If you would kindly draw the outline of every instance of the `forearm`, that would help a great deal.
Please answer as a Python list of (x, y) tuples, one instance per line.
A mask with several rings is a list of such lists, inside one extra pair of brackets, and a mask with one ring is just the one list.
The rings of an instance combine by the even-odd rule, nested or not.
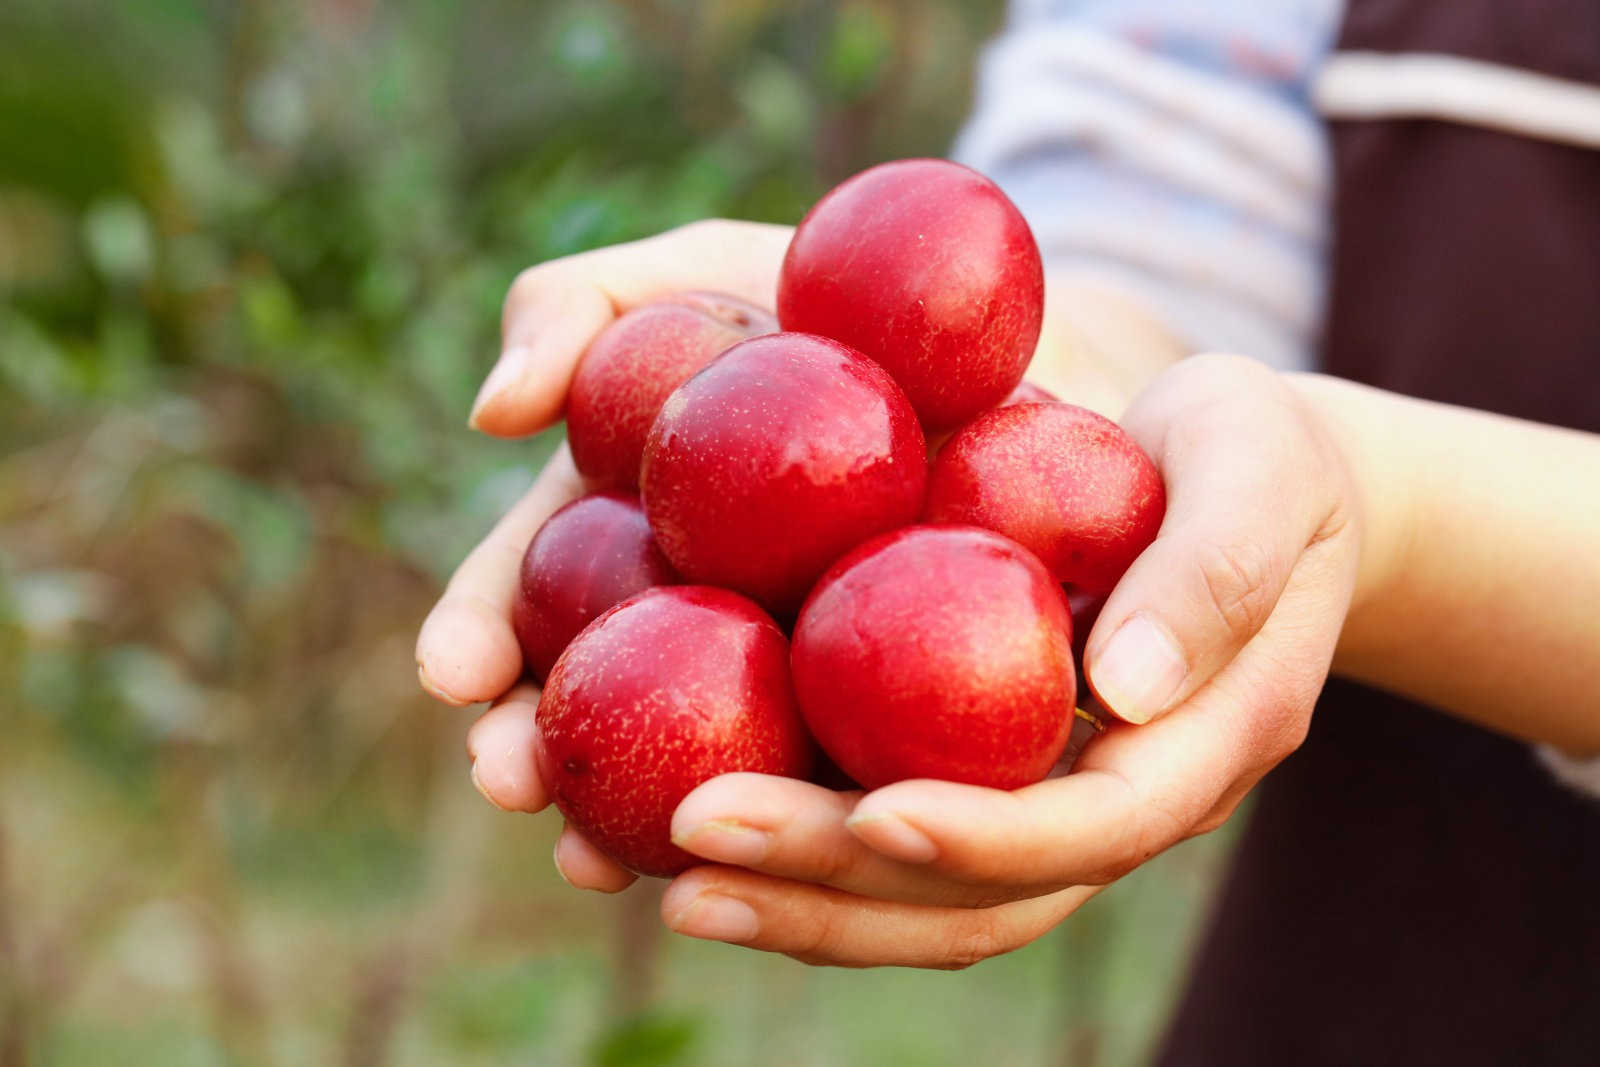
[[(1508, 734), (1550, 743), (1581, 755), (1600, 749), (1600, 437), (1410, 398), (1319, 375), (1297, 374), (1289, 377), (1333, 433), (1362, 496), (1363, 551), (1357, 587), (1334, 662), (1335, 673), (1394, 691)], [(1188, 352), (1137, 298), (1079, 277), (1050, 277), (1044, 331), (1030, 377), (1067, 399), (1116, 418), (1147, 381)]]
[(1296, 375), (1295, 384), (1325, 419), (1344, 450), (1363, 500), (1363, 559), (1356, 592), (1333, 665), (1336, 673), (1395, 691), (1508, 734), (1554, 744), (1577, 754), (1600, 752), (1600, 560), (1600, 437), (1459, 408), (1429, 403), (1316, 375)]

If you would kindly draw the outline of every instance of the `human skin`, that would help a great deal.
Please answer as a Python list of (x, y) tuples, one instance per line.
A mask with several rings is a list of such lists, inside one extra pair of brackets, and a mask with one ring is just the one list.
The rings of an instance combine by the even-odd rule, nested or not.
[[(1328, 670), (1400, 692), (1501, 732), (1583, 754), (1600, 753), (1592, 664), (1600, 660), (1600, 569), (1587, 564), (1600, 529), (1600, 463), (1600, 438), (1417, 400), (1314, 375), (1279, 375), (1238, 356), (1192, 357), (1131, 297), (1069, 277), (1051, 277), (1042, 342), (1029, 377), (1067, 400), (1118, 418), (1160, 467), (1170, 498), (1162, 532), (1109, 597), (1089, 636), (1085, 669), (1110, 710), (1143, 728), (1113, 728), (1086, 748), (1073, 774), (1010, 793), (931, 781), (902, 782), (863, 796), (754, 775), (729, 775), (704, 784), (681, 803), (672, 824), (678, 844), (718, 864), (680, 874), (662, 901), (663, 917), (677, 931), (830, 964), (959, 967), (1017, 948), (1052, 928), (1097, 891), (1173, 843), (1220, 826), (1258, 779), (1299, 744)], [(522, 275), (506, 301), (506, 354), (481, 393), (472, 424), (498, 436), (526, 435), (554, 421), (578, 353), (614, 312), (667, 290), (716, 287), (769, 306), (788, 231), (780, 227), (704, 222), (645, 241), (545, 264)], [(534, 487), (462, 565), (418, 637), (419, 676), (429, 692), (454, 705), (494, 701), (468, 735), (475, 782), (493, 803), (512, 810), (539, 811), (548, 798), (532, 767), (534, 688), (515, 685), (518, 661), (507, 617), (519, 550), (542, 518), (578, 491), (569, 460), (560, 452)], [(574, 885), (614, 892), (632, 879), (568, 831), (557, 845), (557, 862)]]

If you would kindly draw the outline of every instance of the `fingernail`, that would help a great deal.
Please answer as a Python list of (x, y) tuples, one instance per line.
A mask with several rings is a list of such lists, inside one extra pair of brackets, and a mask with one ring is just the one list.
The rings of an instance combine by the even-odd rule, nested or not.
[(938, 856), (938, 849), (932, 839), (896, 814), (887, 812), (848, 817), (846, 827), (867, 845), (880, 853), (903, 862), (920, 864), (930, 862)]
[(754, 865), (764, 860), (771, 850), (773, 840), (771, 835), (733, 820), (712, 820), (694, 827), (682, 835), (673, 835), (672, 841), (680, 847), (712, 861), (744, 866)]
[(755, 911), (742, 901), (719, 894), (707, 892), (698, 896), (669, 922), (673, 930), (683, 935), (702, 939), (734, 943), (742, 943), (753, 939), (759, 931), (759, 921)]
[(478, 420), (485, 409), (524, 376), (531, 358), (531, 351), (528, 347), (518, 345), (505, 349), (480, 388), (473, 405), (467, 424), (474, 429), (478, 428)]
[(485, 786), (479, 774), (478, 763), (474, 758), (470, 768), (469, 775), (473, 785), (483, 798), (499, 810), (505, 811), (509, 810), (492, 795)]
[(419, 685), (429, 695), (435, 699), (453, 706), (461, 706), (462, 702), (456, 699), (439, 687), (430, 677), (423, 666), (419, 663), (417, 671)]
[(1106, 706), (1120, 718), (1136, 724), (1145, 723), (1165, 710), (1183, 683), (1187, 670), (1181, 648), (1166, 627), (1143, 613), (1136, 613), (1124, 622), (1089, 666), (1088, 672), (1095, 692)]
[(561, 837), (558, 836), (557, 841), (552, 851), (552, 860), (559, 876), (570, 887), (577, 888), (567, 876), (561, 865), (560, 856)]

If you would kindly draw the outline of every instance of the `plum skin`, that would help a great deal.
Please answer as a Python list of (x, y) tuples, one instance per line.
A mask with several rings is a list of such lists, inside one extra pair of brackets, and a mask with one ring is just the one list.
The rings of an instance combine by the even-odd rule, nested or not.
[(1023, 216), (999, 188), (981, 174), (947, 160), (913, 159), (880, 164), (846, 180), (817, 202), (796, 229), (780, 270), (777, 309), (781, 327), (836, 338), (884, 366), (903, 388), (929, 434), (952, 429), (1002, 401), (1018, 384), (1037, 344), (1043, 317), (1043, 268), (1037, 245)]
[(991, 410), (961, 429), (942, 446), (931, 468), (925, 521), (971, 524), (1005, 534), (1034, 552), (1058, 580), (1086, 593), (1108, 594), (1139, 554), (1155, 539), (1165, 514), (1166, 490), (1155, 464), (1117, 424), (1087, 409), (1064, 403), (1023, 402)]
[(635, 307), (607, 326), (588, 346), (573, 377), (566, 404), (567, 433), (575, 465), (591, 488), (637, 489), (645, 440), (656, 413), (674, 389), (734, 344), (749, 337), (776, 331), (777, 324), (771, 313), (734, 296), (691, 290)]
[(1048, 390), (1032, 382), (1025, 380), (1018, 384), (1014, 390), (996, 406), (1009, 406), (1022, 403), (1037, 402), (1060, 402), (1059, 398)]
[(1027, 550), (998, 534), (976, 528), (912, 526), (866, 542), (829, 569), (803, 607), (796, 626), (792, 652), (796, 690), (804, 718), (821, 748), (847, 775), (869, 790), (910, 778), (932, 778), (1004, 789), (1017, 788), (1044, 779), (1062, 753), (1071, 731), (1076, 690), (1070, 613), (1062, 589)]
[(649, 587), (674, 583), (677, 577), (652, 538), (641, 504), (635, 496), (600, 492), (570, 502), (551, 515), (530, 541), (521, 563), (511, 617), (526, 671), (542, 684), (561, 652), (593, 619), (617, 603)]
[(788, 642), (773, 620), (751, 601), (727, 590), (701, 586), (667, 586), (649, 589), (610, 609), (581, 633), (557, 660), (537, 709), (539, 772), (566, 820), (599, 850), (638, 874), (668, 878), (702, 861), (670, 842), (671, 817), (681, 800), (699, 784), (720, 774), (746, 771), (805, 779), (812, 771), (815, 749), (800, 720), (792, 684)]
[(914, 522), (924, 502), (927, 463), (921, 431), (905, 395), (882, 368), (839, 342), (803, 334), (777, 333), (741, 342), (674, 392), (658, 415), (646, 446), (642, 484), (645, 511), (662, 552), (686, 581), (729, 587), (754, 598), (779, 617), (791, 618), (818, 576), (838, 557), (869, 537)]

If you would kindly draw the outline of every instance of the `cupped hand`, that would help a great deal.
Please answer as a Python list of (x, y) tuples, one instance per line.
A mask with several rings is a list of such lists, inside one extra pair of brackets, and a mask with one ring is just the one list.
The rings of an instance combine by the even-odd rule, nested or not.
[(1158, 538), (1120, 581), (1097, 621), (1085, 652), (1088, 680), (1105, 705), (1124, 721), (1090, 744), (1073, 773), (1009, 793), (943, 782), (909, 780), (860, 796), (758, 775), (728, 775), (703, 784), (682, 802), (673, 821), (676, 842), (715, 863), (680, 875), (663, 898), (663, 917), (677, 931), (830, 964), (958, 967), (1019, 947), (1053, 927), (1102, 887), (1186, 838), (1220, 827), (1263, 775), (1297, 747), (1305, 733), (1355, 587), (1361, 535), (1360, 506), (1343, 457), (1324, 424), (1287, 381), (1249, 360), (1198, 356), (1164, 372), (1127, 412), (1123, 423), (1158, 463), (1169, 491), (1168, 513)]
[[(1302, 740), (1353, 592), (1360, 538), (1359, 505), (1342, 457), (1318, 418), (1282, 378), (1245, 359), (1199, 356), (1163, 372), (1122, 419), (1162, 470), (1170, 500), (1162, 532), (1108, 599), (1087, 645), (1088, 682), (1121, 723), (1091, 744), (1071, 774), (1010, 793), (934, 781), (901, 782), (864, 796), (761, 775), (727, 775), (704, 784), (683, 801), (673, 823), (677, 843), (710, 861), (678, 877), (663, 898), (663, 919), (679, 932), (784, 953), (812, 963), (960, 967), (1019, 947), (1055, 926), (1098, 890), (1172, 844), (1221, 825), (1252, 786)], [(474, 406), (473, 424), (505, 437), (535, 432), (558, 418), (572, 372), (588, 341), (620, 312), (674, 290), (719, 289), (770, 306), (788, 229), (717, 221), (533, 268), (518, 279), (505, 305), (505, 351)], [(550, 800), (535, 770), (537, 688), (519, 684), (520, 658), (509, 620), (520, 554), (549, 513), (582, 491), (564, 447), (526, 495), (461, 566), (424, 626), (417, 649), (422, 685), (448, 704), (494, 703), (468, 734), (474, 784), (501, 809), (537, 812)], [(556, 846), (556, 865), (574, 886), (614, 893), (634, 878), (568, 828)]]

